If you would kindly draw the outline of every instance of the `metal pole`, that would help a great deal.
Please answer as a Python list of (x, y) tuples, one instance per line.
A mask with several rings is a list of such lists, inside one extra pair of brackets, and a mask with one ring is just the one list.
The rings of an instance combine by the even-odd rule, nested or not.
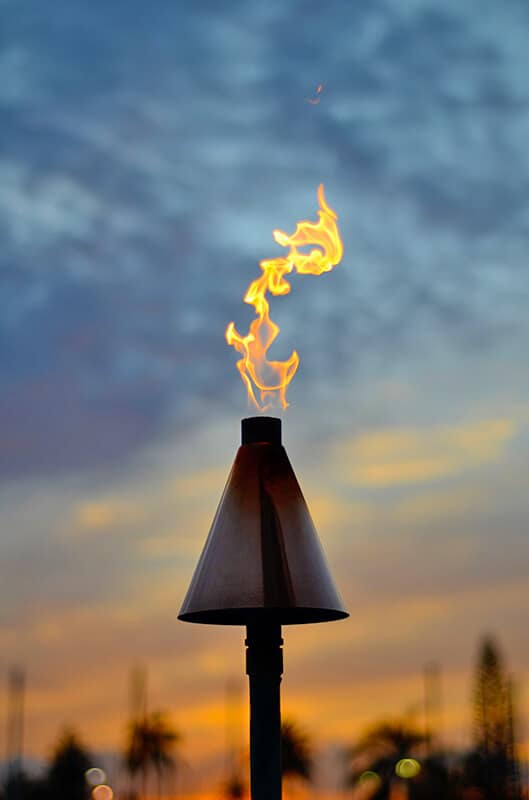
[(250, 701), (250, 744), (251, 796), (252, 800), (281, 800), (281, 741), (280, 686), (283, 669), (281, 626), (275, 623), (255, 623), (247, 625), (246, 654), (246, 671), (249, 677)]

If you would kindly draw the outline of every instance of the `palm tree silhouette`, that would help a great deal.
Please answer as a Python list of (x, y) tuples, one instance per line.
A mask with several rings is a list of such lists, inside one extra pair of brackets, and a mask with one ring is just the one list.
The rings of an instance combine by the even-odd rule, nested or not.
[(158, 796), (161, 797), (163, 775), (176, 767), (176, 760), (172, 752), (181, 739), (180, 735), (170, 724), (162, 712), (152, 712), (130, 726), (129, 735), (125, 753), (125, 764), (131, 776), (135, 776), (139, 771), (141, 775), (142, 787), (142, 796), (145, 796), (148, 773), (152, 770), (156, 776)]
[(282, 722), (281, 729), (281, 761), (282, 775), (287, 778), (300, 778), (306, 781), (311, 781), (314, 759), (312, 744), (307, 734), (300, 728), (298, 724), (290, 720)]
[(426, 739), (425, 734), (419, 731), (408, 723), (396, 720), (378, 723), (369, 729), (360, 739), (357, 745), (348, 752), (348, 759), (353, 762), (347, 776), (347, 785), (356, 786), (364, 778), (373, 780), (373, 792), (371, 796), (371, 800), (389, 800), (391, 793), (391, 789), (395, 776), (395, 768), (400, 760), (411, 757), (419, 746), (425, 743)]

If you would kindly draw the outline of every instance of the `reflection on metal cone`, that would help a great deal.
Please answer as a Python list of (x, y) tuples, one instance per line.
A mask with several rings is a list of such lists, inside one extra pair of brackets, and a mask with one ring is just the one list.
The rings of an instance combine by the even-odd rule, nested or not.
[(236, 625), (268, 620), (282, 624), (318, 622), (340, 619), (348, 616), (332, 581), (316, 531), (302, 493), (285, 450), (281, 445), (281, 420), (268, 417), (255, 417), (243, 421), (243, 443), (238, 451), (207, 540), (178, 618), (190, 622)]

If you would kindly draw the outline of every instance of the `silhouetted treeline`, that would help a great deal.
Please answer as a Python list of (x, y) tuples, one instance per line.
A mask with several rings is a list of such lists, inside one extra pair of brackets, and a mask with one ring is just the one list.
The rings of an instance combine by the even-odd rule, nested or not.
[[(443, 752), (439, 746), (439, 739), (428, 720), (424, 730), (407, 720), (392, 720), (379, 722), (370, 727), (348, 753), (346, 784), (355, 793), (362, 784), (366, 790), (360, 794), (373, 800), (389, 800), (397, 783), (405, 783), (407, 800), (529, 800), (521, 781), (516, 749), (516, 708), (512, 681), (506, 672), (499, 649), (492, 638), (486, 637), (480, 645), (473, 683), (474, 741), (470, 752), (456, 754)], [(149, 712), (144, 708), (130, 723), (123, 758), (123, 769), (128, 775), (128, 798), (145, 798), (149, 776), (155, 781), (158, 796), (162, 796), (164, 777), (171, 778), (176, 765), (174, 751), (182, 738), (163, 713)], [(66, 732), (60, 737), (44, 776), (31, 779), (14, 763), (0, 796), (0, 800), (88, 800), (93, 789), (86, 780), (87, 771), (94, 766), (92, 759), (74, 732)], [(283, 774), (286, 781), (311, 781), (314, 767), (314, 750), (311, 740), (297, 723), (284, 722), (282, 729)], [(240, 800), (248, 797), (248, 782), (243, 769), (234, 771), (221, 790), (224, 797)]]
[(85, 777), (86, 772), (92, 765), (89, 754), (84, 748), (74, 733), (68, 731), (62, 735), (55, 749), (48, 769), (42, 778), (30, 778), (24, 772), (17, 770), (9, 774), (6, 783), (4, 794), (5, 800), (55, 800), (60, 797), (70, 800), (89, 800), (90, 790)]
[[(38, 778), (30, 777), (18, 767), (18, 762), (10, 767), (3, 792), (0, 788), (0, 800), (89, 800), (94, 794), (94, 781), (88, 779), (90, 772), (103, 772), (94, 768), (94, 761), (75, 733), (67, 731), (60, 737), (45, 774)], [(152, 776), (156, 782), (157, 795), (162, 796), (164, 776), (171, 775), (176, 765), (173, 751), (181, 737), (162, 712), (145, 712), (129, 725), (122, 766), (128, 777), (128, 789), (125, 796), (130, 800), (146, 797), (148, 779)]]
[(431, 750), (431, 731), (424, 732), (408, 722), (395, 720), (378, 723), (371, 727), (348, 753), (350, 767), (345, 782), (355, 790), (368, 783), (370, 800), (389, 800), (396, 784), (406, 782), (408, 800), (524, 800), (527, 796), (522, 785), (516, 750), (516, 724), (512, 682), (505, 673), (499, 649), (492, 638), (486, 637), (480, 646), (474, 681), (474, 744), (470, 752), (456, 756)]

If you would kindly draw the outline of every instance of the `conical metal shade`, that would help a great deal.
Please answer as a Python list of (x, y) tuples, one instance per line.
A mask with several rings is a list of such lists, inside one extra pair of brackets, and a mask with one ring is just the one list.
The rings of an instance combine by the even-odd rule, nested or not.
[(284, 624), (319, 622), (339, 619), (348, 616), (332, 580), (313, 522), (285, 450), (281, 445), (281, 420), (268, 417), (256, 417), (243, 420), (243, 444), (239, 449), (202, 553), (179, 615), (180, 620), (199, 623), (243, 625), (266, 619)]

